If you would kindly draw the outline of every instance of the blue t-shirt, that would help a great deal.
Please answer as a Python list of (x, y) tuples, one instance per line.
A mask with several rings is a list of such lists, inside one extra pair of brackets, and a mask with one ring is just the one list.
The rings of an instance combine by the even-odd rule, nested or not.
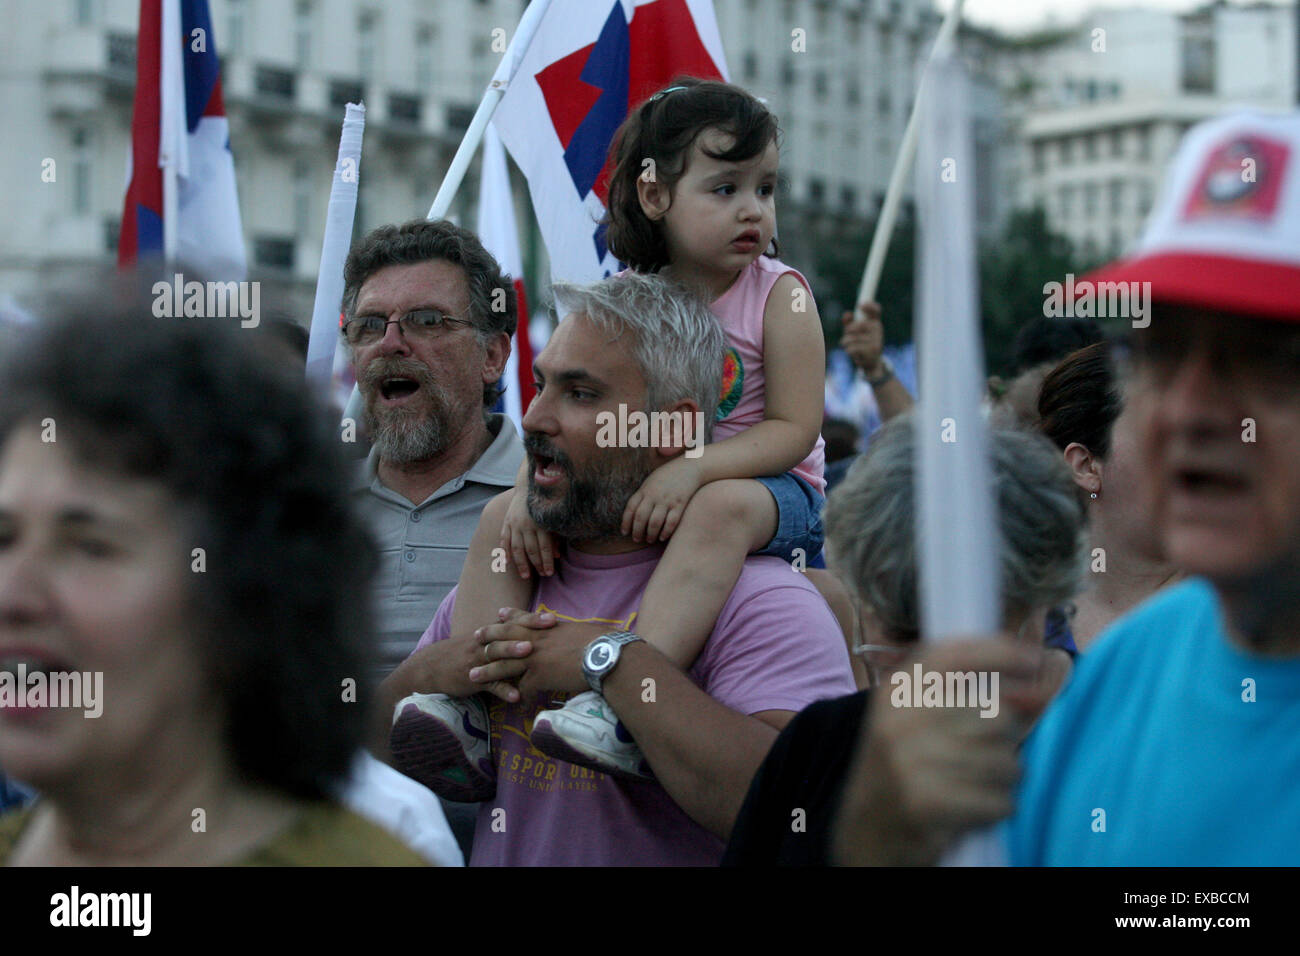
[(1192, 579), (1152, 598), (1110, 628), (1080, 661), (1069, 685), (1047, 712), (1025, 748), (1017, 814), (1002, 828), (1012, 865), (1165, 866), (1295, 865), (1300, 862), (1300, 657), (1265, 659), (1228, 642), (1217, 597), (1207, 580)]

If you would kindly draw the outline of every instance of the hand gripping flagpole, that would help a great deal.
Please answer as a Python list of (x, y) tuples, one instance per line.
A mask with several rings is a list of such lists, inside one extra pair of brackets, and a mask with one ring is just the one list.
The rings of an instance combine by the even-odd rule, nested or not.
[[(957, 57), (943, 51), (929, 63), (927, 81), (933, 92), (921, 121), (920, 148), (916, 169), (920, 232), (918, 283), (921, 394), (916, 421), (919, 581), (922, 632), (928, 641), (945, 642), (1000, 630), (1001, 612), (996, 506), (988, 431), (979, 406), (983, 380), (974, 235), (973, 153), (966, 73)], [(1000, 865), (1005, 857), (991, 831), (968, 835), (943, 860), (944, 865)]]
[(344, 285), (343, 272), (352, 234), (358, 190), (365, 117), (365, 104), (347, 103), (330, 194), (310, 331), (306, 369), (307, 382), (322, 396), (329, 396), (336, 350), (339, 346), (338, 320)]
[[(552, 0), (532, 0), (523, 14), (498, 67), (482, 98), (446, 173), (426, 217), (430, 220), (444, 218), (465, 175), (494, 112), (505, 93), (531, 43), (536, 32)], [(359, 390), (354, 386), (345, 411), (345, 418), (358, 419), (361, 410)]]
[(921, 76), (912, 108), (878, 218), (857, 296), (858, 305), (874, 300), (901, 201), (906, 179), (912, 169), (917, 145), (918, 121), (927, 100), (930, 73), (929, 64), (950, 50), (961, 18), (962, 0), (954, 1), (938, 33), (926, 67)]

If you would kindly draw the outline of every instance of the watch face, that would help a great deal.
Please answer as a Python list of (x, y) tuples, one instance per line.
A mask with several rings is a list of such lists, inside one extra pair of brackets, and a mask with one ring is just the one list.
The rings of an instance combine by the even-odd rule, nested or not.
[(589, 649), (587, 660), (588, 667), (593, 670), (599, 670), (605, 666), (609, 661), (612, 653), (612, 649), (609, 643), (601, 641)]

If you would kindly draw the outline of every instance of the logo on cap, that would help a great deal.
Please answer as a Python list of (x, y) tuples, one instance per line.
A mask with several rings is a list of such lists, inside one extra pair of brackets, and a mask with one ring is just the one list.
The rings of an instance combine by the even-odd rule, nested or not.
[(1284, 142), (1255, 135), (1237, 135), (1210, 151), (1186, 203), (1183, 214), (1184, 221), (1212, 218), (1269, 219), (1275, 212), (1289, 152), (1288, 145)]

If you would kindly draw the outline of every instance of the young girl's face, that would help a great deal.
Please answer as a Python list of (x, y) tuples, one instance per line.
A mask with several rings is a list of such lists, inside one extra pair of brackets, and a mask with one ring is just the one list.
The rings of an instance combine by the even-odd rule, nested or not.
[(775, 193), (779, 156), (775, 140), (762, 152), (746, 161), (728, 162), (710, 157), (703, 149), (721, 153), (731, 146), (732, 136), (713, 128), (700, 133), (692, 147), (684, 173), (668, 195), (663, 188), (643, 193), (643, 206), (650, 217), (663, 219), (670, 261), (676, 269), (727, 277), (746, 267), (767, 249), (775, 233)]

